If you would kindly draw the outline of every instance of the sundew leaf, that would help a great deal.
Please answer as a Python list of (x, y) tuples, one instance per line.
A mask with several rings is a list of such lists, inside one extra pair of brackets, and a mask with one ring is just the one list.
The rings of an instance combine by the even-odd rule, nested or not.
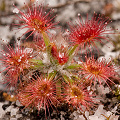
[(81, 65), (77, 64), (72, 64), (68, 66), (67, 65), (66, 69), (78, 69), (82, 67)]
[(45, 44), (46, 48), (50, 43), (50, 41), (48, 35), (44, 32), (42, 33)]
[(34, 59), (30, 59), (29, 61), (32, 65), (31, 64), (30, 68), (35, 69), (41, 67), (45, 66), (44, 65), (42, 61), (43, 60)]
[(75, 51), (78, 46), (79, 45), (76, 45), (72, 47), (68, 50), (68, 53), (69, 59), (67, 63), (69, 63), (71, 60), (72, 62), (72, 60), (74, 56)]
[(55, 77), (57, 73), (57, 71), (54, 71), (50, 73), (49, 72), (48, 79), (53, 80), (54, 76)]
[(71, 79), (66, 75), (62, 75), (62, 76), (64, 79), (66, 83), (72, 83), (74, 81)]
[(73, 83), (75, 79), (76, 80), (77, 80), (81, 81), (80, 77), (77, 75), (75, 75), (70, 72), (71, 76), (70, 74), (70, 77), (66, 75), (62, 75), (64, 79), (67, 83)]
[(76, 45), (72, 47), (68, 50), (68, 55), (69, 57), (74, 54), (75, 51), (78, 46), (79, 45)]
[(47, 47), (46, 50), (51, 63), (54, 64), (58, 65), (58, 60), (57, 60), (53, 57), (51, 53), (52, 46), (51, 42)]

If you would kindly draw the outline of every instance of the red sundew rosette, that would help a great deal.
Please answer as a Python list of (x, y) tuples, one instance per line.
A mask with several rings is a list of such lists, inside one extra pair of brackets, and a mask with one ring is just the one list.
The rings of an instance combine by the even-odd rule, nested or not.
[(88, 15), (87, 14), (87, 18), (84, 23), (82, 18), (81, 16), (81, 21), (79, 18), (78, 21), (76, 24), (77, 25), (69, 25), (70, 27), (70, 31), (69, 35), (70, 43), (73, 45), (77, 45), (81, 48), (83, 49), (87, 47), (91, 48), (90, 47), (91, 45), (96, 47), (97, 48), (97, 46), (95, 44), (95, 42), (99, 42), (103, 43), (102, 40), (103, 39), (107, 41), (109, 41), (109, 39), (105, 36), (103, 35), (108, 34), (115, 34), (110, 31), (114, 31), (112, 29), (108, 29), (107, 27), (108, 23), (112, 22), (111, 21), (110, 18), (106, 17), (106, 18), (102, 16), (98, 15), (98, 18), (97, 16), (96, 18), (97, 14), (93, 14), (95, 15), (90, 19), (88, 19)]
[(81, 111), (88, 110), (89, 111), (91, 107), (93, 107), (95, 104), (96, 103), (93, 97), (95, 96), (93, 95), (91, 95), (89, 90), (88, 92), (85, 88), (84, 90), (84, 86), (79, 83), (74, 83), (70, 84), (67, 88), (66, 86), (66, 93), (65, 91), (66, 96), (66, 100), (68, 103), (69, 104), (75, 107), (80, 109)]
[(29, 108), (31, 109), (36, 108), (38, 111), (39, 112), (41, 108), (44, 108), (45, 110), (45, 116), (46, 114), (46, 108), (49, 112), (49, 107), (55, 108), (56, 106), (59, 102), (57, 99), (56, 95), (55, 82), (53, 79), (49, 79), (45, 77), (37, 77), (36, 79), (32, 78), (31, 82), (27, 83), (25, 83), (22, 87), (18, 89), (17, 98), (24, 107), (25, 105), (25, 108)]
[(16, 87), (17, 85), (18, 80), (20, 80), (19, 78), (21, 74), (24, 74), (24, 70), (29, 68), (31, 65), (29, 61), (29, 60), (33, 58), (34, 56), (32, 51), (28, 51), (28, 52), (25, 50), (26, 49), (18, 46), (15, 46), (15, 49), (10, 46), (6, 46), (5, 49), (6, 47), (6, 51), (2, 50), (1, 49), (1, 53), (0, 57), (1, 56), (0, 60), (2, 64), (2, 66), (4, 69), (0, 72), (4, 73), (2, 72), (6, 72), (4, 76), (4, 80), (5, 79), (3, 83), (9, 83), (7, 84), (11, 86), (9, 87)]
[(51, 11), (53, 11), (52, 9), (47, 13), (46, 14), (46, 10), (42, 4), (40, 5), (39, 6), (37, 1), (36, 3), (32, 4), (29, 7), (27, 3), (26, 5), (26, 10), (23, 11), (17, 8), (19, 10), (20, 16), (17, 15), (17, 19), (19, 22), (19, 24), (15, 24), (13, 25), (22, 26), (19, 29), (21, 30), (25, 28), (29, 28), (28, 29), (21, 37), (27, 33), (32, 31), (32, 32), (26, 39), (33, 34), (34, 34), (34, 39), (37, 39), (41, 37), (43, 33), (47, 32), (50, 33), (49, 30), (55, 28), (55, 25), (59, 23), (54, 23), (53, 20), (55, 16), (54, 17), (50, 17), (53, 15), (51, 15)]
[(108, 83), (108, 81), (109, 81), (114, 84), (115, 84), (110, 78), (110, 77), (114, 77), (119, 74), (116, 72), (117, 68), (118, 67), (115, 67), (111, 61), (108, 62), (104, 59), (100, 60), (96, 60), (94, 57), (94, 56), (90, 57), (86, 57), (85, 62), (82, 61), (82, 62), (80, 70), (81, 71), (80, 74), (83, 74), (84, 78), (88, 81), (90, 81), (90, 85), (91, 85), (93, 81), (95, 87), (96, 80), (97, 81), (98, 81), (100, 85), (101, 85), (103, 81), (107, 84), (110, 89), (111, 89)]

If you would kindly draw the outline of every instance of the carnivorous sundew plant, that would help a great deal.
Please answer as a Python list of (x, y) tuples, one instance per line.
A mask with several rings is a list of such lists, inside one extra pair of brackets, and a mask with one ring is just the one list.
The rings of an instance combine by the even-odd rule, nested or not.
[(71, 30), (69, 38), (71, 43), (75, 45), (76, 44), (80, 46), (82, 48), (86, 47), (86, 46), (90, 47), (91, 45), (94, 46), (95, 46), (95, 41), (100, 42), (102, 42), (101, 39), (107, 40), (107, 38), (103, 35), (108, 33), (107, 32), (111, 31), (111, 29), (107, 29), (108, 22), (109, 23), (112, 21), (108, 18), (103, 18), (103, 17), (99, 15), (97, 18), (95, 13), (91, 20), (88, 19), (88, 14), (87, 16), (87, 20), (86, 18), (85, 23), (82, 18), (81, 16), (81, 21), (79, 18), (77, 23), (78, 24), (73, 27), (73, 25), (70, 25), (70, 30)]
[[(50, 108), (55, 109), (57, 112), (57, 107), (64, 103), (66, 103), (73, 106), (73, 107), (82, 111), (89, 110), (96, 104), (95, 98), (95, 94), (91, 88), (92, 87), (96, 88), (95, 84), (99, 84), (101, 87), (104, 82), (112, 91), (109, 85), (110, 81), (113, 85), (115, 84), (111, 77), (116, 77), (117, 79), (119, 75), (117, 71), (117, 67), (111, 61), (107, 63), (106, 59), (98, 60), (93, 57), (95, 56), (91, 54), (91, 57), (85, 57), (85, 60), (79, 59), (80, 61), (76, 61), (75, 56), (79, 57), (78, 52), (82, 50), (82, 49), (86, 50), (86, 48), (95, 47), (97, 48), (97, 42), (104, 43), (101, 41), (110, 41), (106, 34), (113, 34), (112, 29), (107, 27), (111, 20), (101, 15), (94, 14), (92, 19), (88, 19), (88, 14), (84, 23), (81, 16), (75, 24), (69, 24), (69, 30), (66, 40), (61, 30), (58, 34), (58, 28), (56, 34), (52, 34), (50, 30), (55, 29), (59, 22), (54, 22), (54, 18), (55, 18), (52, 14), (52, 10), (48, 11), (43, 4), (39, 5), (37, 1), (35, 4), (26, 4), (25, 10), (18, 9), (17, 20), (20, 23), (16, 23), (15, 26), (19, 26), (20, 31), (27, 28), (26, 32), (22, 35), (23, 37), (27, 33), (31, 33), (26, 37), (25, 41), (31, 36), (33, 36), (33, 40), (31, 45), (23, 45), (22, 36), (16, 45), (13, 47), (10, 45), (3, 46), (4, 50), (1, 49), (0, 55), (1, 67), (1, 72), (3, 76), (3, 83), (6, 83), (8, 88), (14, 87), (15, 89), (14, 93), (16, 98), (22, 105), (31, 110), (37, 110), (39, 115), (40, 110), (44, 108), (46, 117), (48, 111), (50, 117)], [(87, 87), (90, 87), (89, 92)]]

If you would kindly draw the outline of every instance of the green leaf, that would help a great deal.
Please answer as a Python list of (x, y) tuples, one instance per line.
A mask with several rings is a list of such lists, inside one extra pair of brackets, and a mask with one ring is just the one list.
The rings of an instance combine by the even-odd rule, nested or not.
[(81, 81), (81, 78), (80, 80), (79, 76), (73, 74), (71, 77), (73, 77), (71, 78), (77, 80)]
[(65, 69), (77, 69), (83, 67), (81, 65), (77, 64), (72, 64), (66, 67), (68, 68)]
[(68, 50), (68, 53), (69, 59), (67, 63), (69, 63), (71, 60), (72, 62), (72, 60), (74, 56), (75, 51), (78, 46), (79, 45), (76, 45), (72, 47)]
[(57, 71), (54, 71), (50, 73), (49, 72), (48, 79), (53, 80), (54, 76), (55, 77), (57, 73)]
[(67, 84), (68, 82), (68, 84), (73, 82), (72, 78), (71, 80), (67, 75), (62, 75), (64, 79), (66, 82)]
[(37, 64), (43, 64), (42, 60), (34, 59), (30, 59), (29, 62)]
[(35, 69), (41, 67), (45, 66), (44, 65), (42, 61), (43, 60), (34, 59), (30, 59), (29, 61), (31, 64), (30, 68)]
[(59, 99), (61, 96), (61, 90), (62, 92), (61, 85), (62, 87), (61, 81), (57, 81), (56, 84), (56, 95)]
[(70, 56), (74, 54), (75, 51), (78, 46), (79, 45), (76, 45), (72, 47), (68, 50), (68, 55)]
[(46, 48), (50, 43), (50, 41), (48, 35), (44, 32), (42, 33), (44, 41)]

